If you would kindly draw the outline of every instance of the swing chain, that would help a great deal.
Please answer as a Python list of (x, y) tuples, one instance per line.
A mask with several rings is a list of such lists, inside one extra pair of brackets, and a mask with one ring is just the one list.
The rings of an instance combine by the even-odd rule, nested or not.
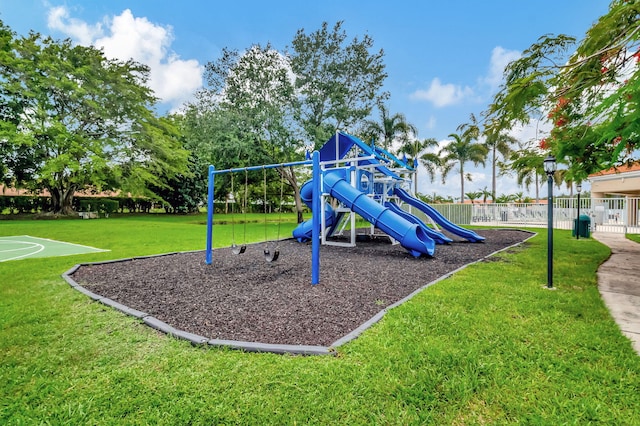
[[(268, 262), (273, 262), (277, 260), (279, 256), (279, 251), (277, 245), (273, 253), (271, 253), (268, 247), (267, 232), (267, 191), (266, 172), (266, 168), (263, 168), (263, 180), (264, 196), (265, 230), (265, 243), (266, 245), (264, 251), (265, 260)], [(279, 232), (280, 232), (278, 223), (278, 239), (279, 237)]]
[[(235, 241), (235, 216), (234, 207), (236, 200), (234, 189), (234, 175), (232, 172), (231, 177), (231, 191), (233, 198), (233, 202), (231, 210), (232, 216), (231, 222), (232, 224), (232, 244), (231, 248), (233, 254), (243, 254), (246, 250), (246, 219), (245, 222), (245, 231), (243, 239), (245, 242), (240, 246), (237, 245)], [(245, 186), (245, 201), (246, 199), (246, 184)]]

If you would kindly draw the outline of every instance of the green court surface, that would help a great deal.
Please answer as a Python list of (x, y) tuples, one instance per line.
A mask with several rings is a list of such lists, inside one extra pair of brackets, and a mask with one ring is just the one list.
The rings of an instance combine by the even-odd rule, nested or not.
[(53, 257), (109, 251), (92, 247), (76, 244), (41, 238), (24, 235), (20, 236), (14, 236), (0, 237), (0, 262), (30, 258)]

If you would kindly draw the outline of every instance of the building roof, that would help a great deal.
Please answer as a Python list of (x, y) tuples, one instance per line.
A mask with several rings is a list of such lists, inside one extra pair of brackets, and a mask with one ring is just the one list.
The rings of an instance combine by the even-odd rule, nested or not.
[(633, 162), (635, 163), (624, 164), (620, 166), (616, 166), (596, 173), (590, 174), (588, 178), (594, 177), (625, 173), (634, 172), (640, 171), (640, 162)]

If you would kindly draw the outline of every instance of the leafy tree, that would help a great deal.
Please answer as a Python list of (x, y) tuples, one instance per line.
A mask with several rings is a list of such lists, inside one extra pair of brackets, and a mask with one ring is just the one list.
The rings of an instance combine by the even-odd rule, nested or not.
[(395, 141), (406, 141), (406, 143), (413, 143), (411, 136), (417, 135), (417, 128), (413, 125), (408, 123), (404, 114), (398, 113), (390, 115), (388, 108), (380, 101), (378, 108), (380, 114), (379, 121), (369, 120), (365, 121), (361, 132), (365, 136), (365, 140), (369, 140), (373, 139), (386, 150), (391, 150), (392, 146)]
[(507, 126), (518, 122), (526, 124), (545, 115), (554, 126), (547, 138), (549, 149), (559, 160), (568, 164), (568, 178), (581, 181), (589, 174), (605, 168), (637, 160), (640, 129), (640, 70), (638, 63), (640, 56), (640, 5), (637, 1), (613, 0), (610, 5), (608, 13), (601, 17), (588, 31), (585, 37), (576, 47), (576, 39), (565, 35), (544, 36), (523, 53), (522, 57), (507, 66), (505, 84), (496, 96), (487, 114)]
[(199, 211), (200, 206), (205, 205), (207, 193), (208, 174), (207, 172), (209, 163), (202, 161), (205, 157), (199, 155), (197, 139), (189, 136), (194, 136), (188, 127), (190, 115), (186, 113), (172, 115), (168, 117), (174, 126), (179, 129), (182, 145), (189, 153), (186, 172), (177, 174), (166, 181), (164, 185), (152, 188), (153, 190), (164, 202), (165, 210), (169, 213), (194, 213)]
[(295, 118), (313, 144), (316, 149), (331, 137), (337, 129), (348, 129), (356, 126), (369, 115), (374, 106), (387, 96), (381, 90), (386, 74), (383, 59), (384, 51), (372, 52), (373, 44), (372, 38), (366, 34), (362, 39), (355, 38), (349, 43), (341, 22), (337, 22), (331, 30), (325, 21), (319, 30), (308, 34), (302, 29), (298, 30), (293, 40), (290, 55), (291, 71), (295, 76), (295, 88), (300, 100)]
[[(332, 136), (337, 129), (356, 125), (369, 115), (372, 107), (383, 96), (378, 94), (385, 76), (382, 51), (376, 54), (368, 53), (374, 44), (369, 36), (346, 43), (346, 33), (338, 22), (331, 32), (325, 22), (321, 29), (308, 35), (302, 30), (298, 31), (293, 41), (290, 54), (284, 55), (268, 46), (253, 45), (241, 55), (238, 51), (224, 49), (220, 58), (207, 64), (205, 74), (209, 87), (201, 92), (197, 103), (192, 106), (200, 112), (195, 116), (204, 118), (234, 116), (238, 119), (232, 125), (236, 130), (223, 132), (234, 137), (211, 138), (213, 150), (223, 150), (229, 157), (246, 161), (239, 150), (248, 155), (245, 149), (251, 150), (251, 158), (261, 158), (257, 164), (282, 163), (304, 159), (304, 148), (312, 145), (316, 148)], [(302, 220), (302, 205), (299, 194), (299, 169), (289, 168), (277, 168), (278, 175), (291, 187), (298, 212), (298, 221)], [(305, 136), (312, 141), (305, 145)], [(270, 181), (274, 180), (270, 170)]]
[(46, 190), (51, 194), (53, 212), (71, 214), (74, 193), (79, 190), (121, 190), (135, 195), (158, 196), (148, 189), (152, 186), (163, 186), (165, 179), (185, 170), (186, 153), (180, 146), (175, 129), (168, 120), (156, 118), (149, 108), (156, 100), (146, 85), (149, 72), (147, 67), (132, 61), (124, 62), (106, 59), (101, 51), (91, 47), (73, 46), (69, 40), (59, 41), (32, 32), (26, 37), (9, 39), (3, 30), (0, 67), (0, 75), (2, 103), (8, 106), (3, 108), (0, 128), (3, 156), (1, 160), (5, 182), (17, 187), (23, 187), (35, 192)]
[[(259, 164), (283, 163), (304, 159), (304, 141), (299, 135), (298, 128), (293, 120), (295, 107), (297, 103), (288, 59), (270, 46), (253, 45), (242, 55), (237, 51), (224, 49), (221, 58), (206, 65), (206, 76), (211, 89), (201, 92), (199, 109), (210, 118), (235, 117), (236, 121), (227, 123), (235, 130), (224, 131), (222, 138), (215, 136), (210, 140), (214, 150), (221, 150), (221, 155), (216, 155), (217, 164), (223, 163), (225, 158), (232, 158), (242, 165), (231, 165), (227, 167), (249, 166), (248, 160), (253, 159)], [(284, 179), (293, 190), (299, 222), (302, 220), (302, 204), (299, 193), (300, 187), (296, 170), (291, 167), (279, 167), (277, 171), (280, 179)], [(273, 177), (269, 170), (270, 182)]]
[(521, 146), (520, 149), (512, 151), (507, 162), (503, 167), (504, 170), (509, 169), (515, 171), (518, 185), (523, 186), (528, 191), (532, 183), (535, 185), (535, 192), (536, 202), (539, 202), (539, 197), (540, 177), (545, 175), (543, 162), (545, 157), (538, 148), (530, 146)]
[(487, 148), (483, 145), (473, 141), (477, 139), (479, 134), (479, 130), (475, 122), (475, 118), (472, 116), (471, 123), (460, 125), (457, 129), (462, 132), (459, 134), (453, 133), (448, 136), (454, 139), (442, 147), (438, 154), (441, 160), (442, 180), (444, 184), (447, 175), (457, 164), (460, 176), (461, 190), (460, 197), (461, 203), (464, 199), (464, 179), (471, 180), (469, 175), (465, 175), (464, 166), (467, 162), (472, 162), (476, 165), (481, 164), (484, 166), (487, 154)]

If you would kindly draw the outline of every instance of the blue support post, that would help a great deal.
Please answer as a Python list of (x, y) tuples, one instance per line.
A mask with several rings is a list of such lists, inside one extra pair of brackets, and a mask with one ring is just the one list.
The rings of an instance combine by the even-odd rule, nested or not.
[(320, 168), (320, 156), (318, 151), (314, 151), (312, 156), (313, 166), (313, 171), (312, 180), (313, 184), (312, 203), (312, 212), (314, 212), (312, 218), (312, 285), (319, 284), (320, 258), (320, 208), (321, 182), (322, 174)]
[(208, 187), (207, 217), (207, 230), (206, 263), (209, 266), (212, 262), (212, 251), (213, 229), (214, 198), (214, 183), (215, 167), (212, 165), (209, 166)]

